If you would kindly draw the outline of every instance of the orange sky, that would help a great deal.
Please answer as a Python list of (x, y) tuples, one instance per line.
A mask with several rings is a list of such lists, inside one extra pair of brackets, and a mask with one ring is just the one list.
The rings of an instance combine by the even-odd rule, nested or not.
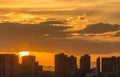
[[(95, 62), (95, 61), (97, 57), (112, 56), (119, 56), (120, 48), (120, 17), (120, 9), (119, 11), (120, 5), (120, 0), (90, 0), (38, 0), (0, 0), (0, 38), (1, 36), (0, 45), (0, 51), (5, 51), (0, 53), (13, 53), (18, 54), (19, 50), (25, 50), (23, 49), (30, 51), (32, 55), (36, 56), (37, 62), (38, 60), (41, 65), (48, 66), (54, 66), (54, 54), (63, 52), (69, 55), (73, 54), (77, 56), (78, 60), (78, 66), (79, 64), (79, 60), (80, 56), (87, 53), (91, 55), (91, 62)], [(10, 52), (12, 51), (17, 51), (15, 52)]]
[[(49, 66), (50, 65), (54, 66), (54, 57), (55, 53), (39, 52), (31, 52), (31, 55), (35, 55), (38, 62), (39, 60), (40, 64), (44, 65), (45, 66)], [(117, 53), (113, 53), (109, 54), (90, 54), (91, 58), (91, 62), (96, 62), (96, 59), (99, 57), (108, 57), (115, 56), (119, 56), (119, 54)], [(73, 55), (77, 57), (77, 64), (79, 65), (80, 56), (83, 56), (81, 55), (75, 55), (75, 54)], [(64, 53), (69, 56), (73, 54), (70, 54)], [(57, 52), (56, 54), (58, 54)], [(84, 54), (83, 53), (83, 55), (84, 55)]]
[[(55, 53), (41, 52), (30, 52), (30, 55), (32, 55), (36, 57), (36, 61), (39, 61), (39, 64), (45, 66), (54, 66), (54, 55), (59, 53)], [(91, 58), (91, 63), (93, 63), (97, 61), (95, 60), (99, 57), (102, 57), (100, 58), (105, 57), (118, 56), (120, 55), (117, 53), (112, 53), (110, 54), (90, 54)], [(2, 54), (14, 54), (19, 55), (19, 53), (15, 52), (10, 52), (12, 53), (6, 52), (0, 52)], [(79, 65), (80, 56), (83, 56), (81, 55), (76, 55), (74, 54), (75, 57), (77, 57), (77, 64)], [(64, 53), (69, 56), (73, 54), (70, 54)], [(83, 53), (83, 55), (84, 55), (84, 54)]]

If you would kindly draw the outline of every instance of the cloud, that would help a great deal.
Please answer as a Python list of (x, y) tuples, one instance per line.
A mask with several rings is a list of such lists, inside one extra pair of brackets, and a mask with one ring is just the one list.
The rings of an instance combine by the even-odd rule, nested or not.
[(1, 49), (8, 51), (18, 51), (22, 49), (23, 50), (27, 50), (40, 52), (44, 52), (59, 53), (61, 52), (75, 54), (82, 54), (86, 53), (93, 54), (103, 54), (114, 53), (114, 52), (118, 53), (120, 52), (119, 47), (120, 47), (120, 43), (118, 42), (112, 42), (114, 43), (106, 42), (98, 42), (90, 41), (89, 39), (89, 41), (81, 39), (82, 40), (68, 39), (40, 39), (30, 40), (28, 39), (24, 41), (19, 41), (19, 42), (15, 40), (6, 40), (7, 43), (8, 41), (8, 43), (0, 45), (2, 47)]
[(45, 21), (47, 22), (43, 22), (39, 24), (25, 24), (11, 23), (1, 23), (0, 26), (0, 32), (1, 38), (6, 39), (30, 39), (35, 37), (38, 38), (44, 38), (49, 37), (53, 38), (51, 37), (57, 37), (55, 38), (59, 37), (60, 38), (67, 37), (67, 35), (70, 35), (70, 32), (65, 32), (66, 28), (67, 29), (72, 27), (60, 26), (52, 26), (52, 24), (61, 24), (64, 22), (58, 21)]
[(113, 36), (114, 37), (120, 37), (120, 30), (116, 32)]
[[(1, 41), (0, 45), (1, 47), (1, 51), (10, 51), (12, 49), (16, 49), (18, 48), (19, 50), (22, 45), (23, 47), (21, 48), (24, 48), (24, 44), (28, 46), (30, 46), (28, 45), (32, 46), (36, 45), (39, 42), (43, 42), (40, 40), (44, 40), (45, 42), (45, 39), (57, 39), (69, 37), (71, 34), (71, 32), (66, 32), (65, 30), (70, 28), (72, 27), (62, 26), (52, 26), (52, 24), (62, 24), (62, 22), (58, 21), (46, 21), (46, 22), (38, 24), (27, 24), (11, 23), (0, 23), (0, 38), (1, 36), (0, 40), (1, 38), (0, 42)], [(33, 43), (35, 44), (31, 44), (31, 42)], [(41, 43), (40, 45), (42, 45)]]
[[(16, 51), (27, 50), (41, 52), (46, 52), (57, 53), (62, 52), (76, 54), (90, 53), (93, 54), (104, 54), (116, 52), (120, 52), (119, 47), (120, 49), (120, 42), (118, 41), (112, 41), (111, 43), (111, 40), (103, 41), (102, 40), (106, 39), (110, 39), (113, 37), (103, 37), (100, 39), (99, 38), (100, 37), (95, 37), (96, 39), (92, 39), (94, 38), (94, 36), (88, 37), (81, 36), (81, 38), (77, 39), (74, 38), (72, 39), (66, 37), (71, 37), (71, 31), (65, 31), (70, 28), (72, 27), (62, 26), (54, 26), (50, 24), (61, 24), (64, 22), (56, 21), (46, 21), (46, 22), (38, 24), (27, 24), (9, 23), (0, 23), (0, 51)], [(111, 31), (113, 31), (114, 29), (113, 24), (112, 26), (112, 30), (107, 26), (107, 28)], [(107, 30), (103, 31), (101, 32), (104, 32), (109, 31)], [(120, 38), (117, 38), (117, 40), (120, 40)], [(97, 29), (99, 29), (98, 27)], [(100, 31), (99, 33), (101, 33)]]
[[(42, 7), (31, 7), (33, 6), (26, 8), (2, 8), (0, 9), (2, 13), (1, 12), (2, 17), (0, 16), (0, 19), (3, 20), (2, 18), (5, 20), (9, 19), (9, 21), (17, 19), (21, 19), (19, 17), (23, 18), (24, 20), (25, 14), (27, 16), (31, 16), (42, 17), (40, 16), (47, 18), (53, 17), (54, 18), (65, 18), (73, 16), (73, 17), (78, 16), (80, 16), (84, 14), (85, 12), (87, 15), (87, 17), (91, 23), (96, 22), (94, 23), (99, 22), (103, 22), (120, 24), (119, 19), (120, 21), (120, 13), (119, 9), (120, 7), (119, 3), (120, 3), (118, 0), (112, 1), (114, 0), (105, 1), (101, 0), (95, 1), (93, 0), (94, 4), (89, 1), (80, 0), (77, 2), (73, 2), (69, 1), (61, 3), (56, 1), (55, 1), (57, 5), (58, 6), (54, 6), (54, 5), (50, 7), (49, 6), (45, 6), (44, 4), (40, 6), (44, 6)], [(11, 12), (14, 13), (12, 12), (16, 13), (10, 16), (14, 16), (11, 19), (7, 18), (8, 17), (4, 18), (3, 15), (7, 14), (11, 14)], [(72, 2), (70, 3), (69, 4), (71, 5), (68, 5), (68, 2)], [(25, 20), (29, 20), (27, 19), (25, 19)], [(60, 4), (57, 4), (58, 3)]]
[[(38, 0), (34, 1), (30, 0), (29, 1), (17, 0), (0, 0), (0, 8), (1, 6), (0, 13), (0, 21), (6, 22), (7, 21), (12, 23), (0, 23), (0, 52), (3, 51), (10, 51), (15, 52), (23, 50), (27, 50), (41, 52), (45, 52), (58, 53), (62, 52), (75, 54), (79, 55), (85, 53), (98, 54), (119, 53), (120, 51), (120, 26), (118, 25), (113, 25), (113, 23), (118, 24), (120, 24), (119, 19), (120, 21), (120, 9), (119, 11), (120, 5), (119, 6), (120, 2), (119, 0), (90, 0), (92, 1), (86, 0), (46, 0), (42, 1)], [(86, 26), (86, 24), (81, 24), (81, 22), (78, 17), (86, 13), (86, 17), (89, 22), (87, 23), (95, 23), (90, 25)], [(70, 17), (73, 17), (73, 21), (67, 21), (65, 20)], [(76, 30), (81, 29), (83, 30), (75, 31), (68, 31), (68, 29), (71, 30)], [(104, 22), (100, 24), (94, 24), (98, 22)], [(74, 34), (75, 33), (74, 37), (70, 34)], [(111, 23), (109, 24), (103, 24), (105, 23)], [(74, 29), (72, 28), (70, 27), (74, 27)], [(81, 34), (86, 34), (86, 37), (85, 35)], [(65, 24), (68, 23), (69, 22), (69, 24)]]
[(80, 34), (97, 34), (109, 32), (114, 31), (120, 30), (120, 25), (114, 24), (116, 25), (107, 24), (101, 23), (97, 23), (99, 24), (94, 24), (88, 25), (85, 29), (78, 31)]

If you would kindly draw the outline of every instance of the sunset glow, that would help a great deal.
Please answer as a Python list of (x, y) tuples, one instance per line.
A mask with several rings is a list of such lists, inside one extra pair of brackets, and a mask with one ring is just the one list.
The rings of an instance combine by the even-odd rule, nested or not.
[(30, 53), (29, 51), (22, 51), (18, 53), (20, 54), (19, 55), (23, 57), (23, 56), (27, 56), (31, 54)]
[(51, 65), (53, 69), (55, 64), (54, 61), (55, 54), (64, 53), (68, 55), (69, 56), (74, 54), (77, 58), (77, 65), (79, 66), (80, 57), (85, 54), (89, 54), (91, 57), (91, 61), (92, 67), (95, 67), (95, 63), (97, 58), (100, 57), (119, 56), (120, 54), (120, 9), (119, 11), (120, 5), (120, 0), (0, 0), (0, 54), (17, 54), (20, 59), (20, 63), (22, 62), (22, 58), (24, 58), (23, 56), (27, 57), (31, 56), (35, 56), (35, 60), (39, 62), (38, 64), (43, 65), (45, 69), (51, 70)]

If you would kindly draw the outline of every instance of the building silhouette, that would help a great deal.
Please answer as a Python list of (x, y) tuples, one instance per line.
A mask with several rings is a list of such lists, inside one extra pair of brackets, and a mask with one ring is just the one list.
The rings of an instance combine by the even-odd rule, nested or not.
[(120, 72), (120, 57), (116, 57), (114, 56), (112, 57), (108, 57), (102, 58), (102, 72), (105, 73), (115, 73), (119, 74)]
[(62, 53), (55, 55), (55, 77), (68, 77), (68, 56), (63, 53)]
[(98, 57), (96, 61), (96, 65), (97, 75), (101, 74), (100, 73), (101, 66), (100, 57)]
[(35, 57), (33, 56), (23, 56), (22, 59), (22, 64), (20, 66), (20, 77), (34, 77), (35, 75)]
[(77, 65), (77, 60), (75, 56), (71, 55), (72, 56), (68, 57), (68, 70), (69, 74), (68, 72), (69, 76), (70, 77), (74, 77), (77, 70), (78, 70)]
[(36, 62), (35, 67), (35, 77), (41, 77), (41, 75), (43, 72), (43, 65), (39, 65), (39, 62)]
[(43, 67), (41, 64), (40, 66), (38, 62), (36, 62), (35, 57), (36, 56), (26, 56), (22, 57), (22, 62), (20, 65), (19, 60), (19, 59), (17, 55), (13, 54), (0, 54), (0, 77), (40, 77), (40, 74), (45, 72), (43, 72)]
[(90, 56), (87, 54), (83, 56), (81, 56), (80, 61), (80, 69), (83, 70), (90, 70), (90, 65), (91, 67), (90, 62)]
[(19, 69), (18, 71), (19, 67), (18, 69), (19, 64), (18, 61), (18, 56), (13, 54), (0, 54), (0, 77), (18, 77)]
[(27, 65), (31, 65), (35, 63), (36, 61), (35, 56), (34, 56), (28, 55), (30, 56), (23, 56), (22, 59), (22, 64)]
[(76, 57), (75, 57), (72, 55), (68, 57), (68, 55), (63, 54), (65, 53), (61, 53), (56, 55), (55, 56), (55, 77), (75, 77), (75, 74), (78, 69), (77, 66), (77, 61)]
[(0, 77), (120, 77), (120, 57), (114, 57), (116, 56), (110, 57), (106, 57), (100, 58), (99, 56), (96, 60), (96, 68), (90, 68), (90, 57), (89, 55), (85, 55), (81, 56), (80, 61), (80, 69), (77, 68), (77, 61), (76, 57), (72, 55), (70, 56), (63, 54), (65, 53), (55, 54), (55, 71), (43, 71), (43, 66), (38, 64), (40, 63), (36, 61), (36, 57), (31, 55), (22, 57), (22, 63), (20, 64), (18, 60), (19, 59), (17, 55), (13, 54), (0, 54)]
[(26, 56), (22, 57), (22, 64), (20, 66), (20, 77), (39, 77), (39, 73), (43, 71), (43, 67), (38, 65), (38, 62), (36, 62), (35, 56), (28, 55), (30, 56)]

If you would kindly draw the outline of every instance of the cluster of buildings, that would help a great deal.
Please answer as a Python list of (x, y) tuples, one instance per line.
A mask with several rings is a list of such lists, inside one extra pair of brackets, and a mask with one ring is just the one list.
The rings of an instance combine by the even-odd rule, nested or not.
[(39, 64), (36, 60), (35, 56), (30, 56), (32, 55), (22, 57), (22, 61), (23, 62), (19, 63), (19, 57), (17, 55), (13, 54), (0, 54), (0, 77), (53, 77), (53, 74), (51, 72), (47, 71), (43, 71), (43, 67), (44, 66), (40, 65)]
[(0, 77), (120, 77), (120, 57), (109, 57), (97, 58), (96, 62), (96, 66), (95, 68), (91, 68), (91, 59), (90, 55), (87, 54), (80, 57), (79, 66), (77, 66), (77, 58), (74, 56), (73, 55), (69, 56), (64, 54), (65, 53), (55, 54), (55, 70), (54, 72), (48, 71), (43, 71), (43, 66), (39, 64), (36, 60), (35, 56), (30, 56), (32, 55), (22, 57), (22, 61), (23, 62), (19, 63), (19, 57), (17, 55), (13, 54), (0, 54)]
[(80, 61), (79, 68), (77, 66), (77, 62), (76, 57), (72, 55), (73, 56), (64, 55), (66, 54), (63, 53), (55, 55), (55, 77), (120, 77), (120, 57), (109, 57), (97, 58), (96, 62), (96, 66), (95, 68), (91, 68), (91, 60), (89, 55), (87, 54), (83, 56), (80, 57)]

